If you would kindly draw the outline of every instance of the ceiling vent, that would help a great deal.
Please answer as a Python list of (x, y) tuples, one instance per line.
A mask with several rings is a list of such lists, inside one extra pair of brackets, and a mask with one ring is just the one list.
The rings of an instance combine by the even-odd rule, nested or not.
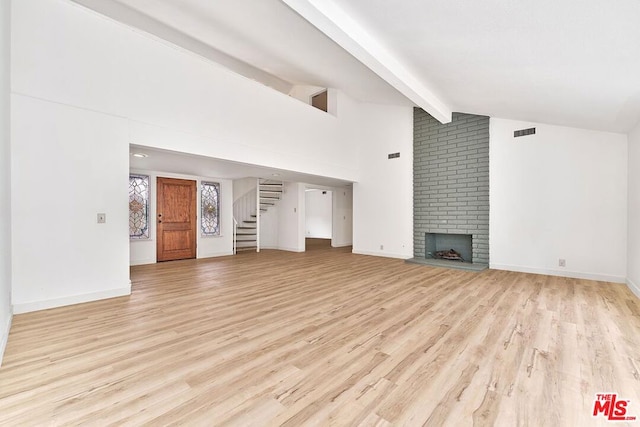
[(526, 129), (518, 130), (514, 131), (514, 138), (519, 137), (530, 135), (534, 135), (536, 132), (536, 128), (530, 128)]

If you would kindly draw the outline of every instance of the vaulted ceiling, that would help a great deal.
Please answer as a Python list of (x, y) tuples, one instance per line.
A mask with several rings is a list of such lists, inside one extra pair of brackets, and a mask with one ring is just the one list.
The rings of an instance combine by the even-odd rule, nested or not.
[(285, 92), (293, 85), (308, 85), (338, 88), (356, 99), (368, 102), (420, 106), (442, 121), (447, 121), (452, 111), (626, 133), (637, 123), (640, 115), (640, 0), (617, 0), (613, 2), (586, 0), (463, 1), (407, 0), (396, 2), (385, 0), (244, 0), (224, 1), (196, 0), (74, 0), (80, 3), (208, 57), (242, 74)]

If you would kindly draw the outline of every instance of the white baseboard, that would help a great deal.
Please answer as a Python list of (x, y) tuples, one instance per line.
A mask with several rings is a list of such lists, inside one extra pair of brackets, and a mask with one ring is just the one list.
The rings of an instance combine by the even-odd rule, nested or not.
[(627, 278), (626, 283), (630, 290), (639, 298), (640, 298), (640, 286), (639, 286), (632, 281), (631, 279)]
[(332, 243), (332, 247), (336, 248), (341, 247), (343, 247), (352, 246), (352, 242), (346, 242), (342, 243)]
[(4, 321), (0, 328), (0, 365), (1, 367), (4, 354), (8, 341), (8, 339), (12, 323), (12, 319), (13, 315), (11, 307), (10, 307), (7, 319), (8, 320)]
[(13, 310), (14, 314), (18, 314), (54, 308), (88, 302), (117, 297), (131, 295), (131, 281), (127, 286), (98, 292), (76, 295), (53, 299), (25, 303), (13, 304)]
[(154, 264), (157, 262), (155, 258), (152, 259), (150, 258), (146, 259), (132, 260), (130, 260), (130, 266), (145, 265), (150, 264)]
[(299, 252), (304, 252), (306, 251), (298, 248), (289, 247), (273, 246), (263, 246), (261, 245), (260, 249), (263, 250), (276, 250), (294, 252), (301, 253)]
[[(290, 247), (272, 246), (261, 246), (261, 249), (278, 250), (293, 252), (305, 252), (305, 250), (297, 248)], [(347, 243), (345, 244), (337, 245), (331, 247), (344, 247), (351, 246), (351, 243)]]
[(297, 252), (305, 252), (305, 249), (301, 249), (296, 247), (283, 247), (281, 246), (277, 248), (276, 249), (284, 251)]
[(233, 251), (231, 250), (232, 251), (216, 252), (198, 254), (197, 258), (199, 259), (226, 256), (233, 255)]
[(520, 266), (490, 263), (490, 268), (493, 269), (529, 273), (547, 275), (574, 278), (608, 282), (621, 283), (626, 283), (626, 277), (620, 276), (602, 275), (602, 274), (578, 272), (564, 270), (544, 269)]
[(373, 256), (390, 258), (401, 259), (409, 259), (413, 257), (413, 255), (400, 254), (385, 252), (377, 252), (371, 251), (355, 250), (356, 249), (352, 250), (353, 255), (354, 254), (366, 255)]
[[(224, 252), (215, 252), (198, 254), (197, 259), (225, 256), (233, 255), (233, 251), (226, 251)], [(156, 264), (157, 260), (154, 258), (146, 258), (148, 259), (130, 260), (130, 266)]]

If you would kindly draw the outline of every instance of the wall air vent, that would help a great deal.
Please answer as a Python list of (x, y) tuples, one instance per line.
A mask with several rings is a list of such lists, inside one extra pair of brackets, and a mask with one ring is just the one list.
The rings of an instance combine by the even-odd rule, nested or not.
[(527, 128), (529, 129), (525, 129), (514, 131), (514, 138), (519, 137), (530, 135), (534, 135), (536, 132), (536, 128)]
[(396, 153), (394, 153), (388, 154), (388, 159), (398, 158), (400, 157), (400, 153), (398, 152)]

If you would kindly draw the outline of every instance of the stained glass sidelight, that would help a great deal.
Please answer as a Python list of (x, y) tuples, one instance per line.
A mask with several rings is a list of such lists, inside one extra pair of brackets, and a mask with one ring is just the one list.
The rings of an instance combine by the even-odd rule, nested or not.
[(215, 236), (220, 235), (219, 214), (219, 204), (220, 186), (218, 183), (206, 182), (201, 182), (201, 230), (202, 236)]
[(130, 239), (149, 239), (149, 176), (131, 174), (129, 178), (129, 223)]

